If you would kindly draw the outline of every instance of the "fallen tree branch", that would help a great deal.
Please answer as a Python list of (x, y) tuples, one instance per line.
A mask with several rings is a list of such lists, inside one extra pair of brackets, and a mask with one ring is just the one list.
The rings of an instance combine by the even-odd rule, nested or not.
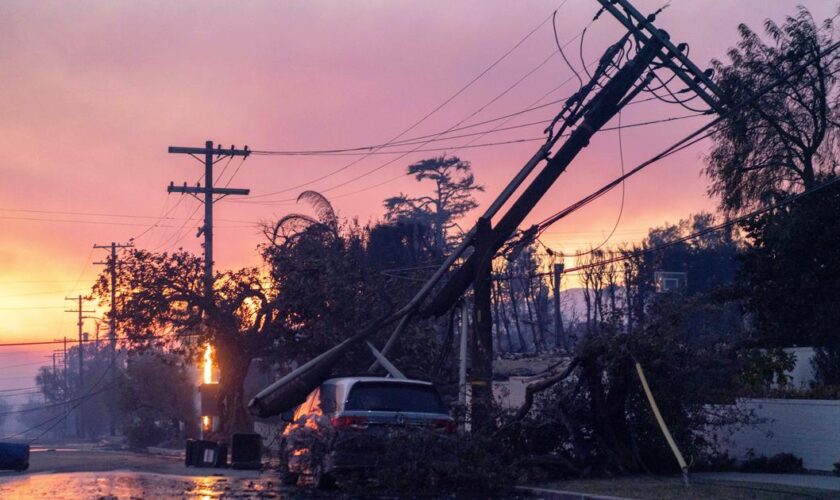
[(576, 357), (572, 359), (567, 367), (562, 371), (554, 376), (548, 377), (538, 382), (530, 384), (526, 387), (525, 397), (525, 401), (514, 416), (512, 421), (518, 421), (523, 419), (531, 409), (533, 404), (534, 395), (547, 389), (567, 378), (580, 363), (580, 359)]

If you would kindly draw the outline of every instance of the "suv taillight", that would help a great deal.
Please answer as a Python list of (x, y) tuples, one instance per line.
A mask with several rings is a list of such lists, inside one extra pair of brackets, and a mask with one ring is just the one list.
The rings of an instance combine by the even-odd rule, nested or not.
[(361, 416), (340, 416), (331, 418), (332, 426), (337, 429), (346, 429), (361, 430), (366, 429), (368, 425), (368, 421), (367, 417)]
[(457, 424), (454, 420), (450, 419), (440, 419), (432, 421), (432, 425), (434, 429), (448, 433), (454, 433), (457, 429)]

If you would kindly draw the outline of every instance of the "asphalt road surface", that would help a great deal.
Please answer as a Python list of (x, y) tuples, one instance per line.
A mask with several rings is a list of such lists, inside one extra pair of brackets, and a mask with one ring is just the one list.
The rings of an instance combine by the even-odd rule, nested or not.
[(242, 471), (185, 467), (181, 458), (116, 451), (68, 448), (34, 448), (31, 454), (29, 470), (23, 473), (0, 471), (0, 499), (31, 499), (35, 498), (70, 499), (199, 498), (289, 498), (308, 497), (311, 493), (282, 487), (272, 472)]

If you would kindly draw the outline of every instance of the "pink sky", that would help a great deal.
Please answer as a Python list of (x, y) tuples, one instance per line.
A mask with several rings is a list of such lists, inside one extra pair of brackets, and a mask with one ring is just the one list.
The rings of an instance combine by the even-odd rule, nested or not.
[[(111, 2), (7, 1), (0, 3), (0, 209), (0, 341), (40, 340), (75, 335), (74, 317), (63, 312), (65, 295), (87, 291), (99, 268), (89, 262), (106, 257), (102, 251), (90, 252), (94, 243), (122, 242), (138, 234), (179, 200), (165, 193), (168, 182), (195, 182), (202, 167), (189, 157), (166, 154), (168, 145), (201, 146), (206, 139), (263, 150), (347, 147), (386, 141), (427, 113), (487, 66), (551, 13), (560, 1), (364, 2)], [(708, 181), (701, 176), (703, 147), (695, 147), (660, 163), (628, 182), (624, 216), (613, 241), (635, 241), (649, 228), (716, 205), (704, 195)], [(691, 57), (703, 68), (737, 40), (736, 25), (742, 21), (758, 29), (767, 16), (777, 20), (795, 9), (791, 1), (725, 2), (675, 1), (656, 22), (677, 40), (691, 44)], [(421, 135), (444, 130), (478, 109), (555, 51), (550, 23), (545, 25), (514, 53), (455, 100), (407, 135)], [(399, 191), (418, 193), (423, 188), (408, 177), (354, 195), (350, 194), (396, 176), (410, 163), (435, 153), (414, 153), (342, 188), (329, 188), (377, 167), (393, 156), (373, 156), (332, 177), (305, 187), (326, 192), (342, 216), (367, 222), (382, 215), (381, 200)], [(241, 199), (216, 204), (216, 265), (221, 269), (256, 263), (257, 222), (271, 220), (297, 208), (288, 202), (246, 203)], [(531, 214), (530, 222), (539, 220), (619, 174), (617, 133), (603, 131)], [(230, 185), (251, 188), (253, 196), (287, 189), (337, 169), (354, 158), (250, 157)], [(618, 190), (552, 228), (544, 241), (567, 251), (599, 243), (615, 222), (620, 197)], [(485, 205), (536, 148), (536, 142), (449, 152), (472, 162), (476, 177), (488, 190), (478, 198)], [(465, 124), (520, 110), (571, 75), (556, 55), (516, 88)], [(704, 122), (699, 118), (623, 132), (625, 164), (628, 169)], [(165, 249), (173, 244), (199, 252), (194, 220), (179, 234), (177, 230), (198, 205), (187, 197), (170, 214), (171, 218), (136, 240), (140, 247)], [(568, 0), (558, 13), (560, 40), (572, 38), (591, 18), (597, 6), (595, 0)], [(606, 14), (586, 33), (585, 58), (590, 61), (622, 33), (617, 23)], [(688, 113), (677, 106), (647, 103), (629, 108), (621, 115), (624, 124)], [(488, 135), (478, 143), (540, 136), (541, 126)], [(832, 2), (804, 2), (819, 20), (835, 14)], [(510, 121), (509, 126), (550, 117), (552, 108)], [(637, 0), (642, 12), (654, 11), (663, 2)], [(294, 198), (301, 189), (250, 201)], [(575, 89), (571, 82), (547, 99), (564, 97)], [(463, 144), (467, 138), (442, 143), (449, 148)], [(577, 63), (577, 42), (568, 51)], [(223, 183), (239, 163), (232, 162)]]

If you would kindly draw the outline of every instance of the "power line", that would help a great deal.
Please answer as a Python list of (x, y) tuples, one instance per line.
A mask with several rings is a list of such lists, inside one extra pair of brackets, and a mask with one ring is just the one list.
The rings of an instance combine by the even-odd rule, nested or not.
[[(697, 129), (662, 152), (647, 160), (628, 172), (575, 203), (537, 224), (538, 233), (556, 222), (595, 200), (626, 180), (630, 176), (634, 175), (648, 166), (664, 158), (682, 150), (715, 134), (713, 127), (732, 115), (739, 109), (752, 104), (760, 97), (779, 85), (785, 82), (801, 70), (814, 62), (814, 57), (794, 70), (761, 88), (758, 92), (751, 93), (750, 97), (737, 105), (729, 107), (708, 123)], [(836, 42), (820, 53), (817, 57), (821, 57), (840, 48), (840, 42)]]
[[(118, 337), (118, 340), (147, 340), (167, 338), (176, 338), (200, 336), (202, 334), (194, 333), (185, 333), (183, 334), (152, 335), (133, 338), (135, 337), (126, 336)], [(51, 341), (33, 341), (9, 343), (0, 343), (0, 348), (7, 347), (11, 347), (37, 345), (48, 345), (63, 344), (65, 340), (53, 340)], [(82, 339), (82, 343), (93, 343), (98, 342), (94, 339), (88, 339)]]
[[(42, 432), (30, 441), (30, 444), (44, 435), (66, 419), (73, 411), (84, 403), (88, 399), (98, 394), (99, 392), (93, 393), (96, 388), (105, 378), (115, 364), (116, 357), (113, 357), (101, 375), (83, 397), (79, 398), (79, 400), (62, 415), (55, 416), (48, 418), (40, 423), (18, 432), (9, 436), (4, 437), (3, 439), (9, 439), (23, 435), (31, 431), (52, 423)], [(101, 391), (103, 392), (110, 388), (106, 388)]]
[[(620, 223), (623, 213), (625, 205), (626, 187), (626, 180), (621, 180), (621, 191), (620, 208), (615, 222), (609, 234), (605, 237), (601, 243), (594, 247), (579, 255), (594, 253), (608, 243), (615, 233)], [(618, 111), (618, 118), (619, 127), (618, 132), (618, 139), (620, 163), (621, 177), (625, 176), (624, 156), (621, 129), (621, 111)], [(547, 251), (551, 254), (552, 250), (537, 237), (537, 241), (545, 247)]]
[(12, 306), (10, 307), (0, 307), (0, 310), (37, 310), (58, 309), (63, 309), (63, 306), (22, 306), (18, 307)]
[[(483, 125), (516, 117), (537, 110), (565, 102), (568, 96), (540, 105), (528, 107), (518, 111), (478, 122), (428, 134), (416, 136), (386, 143), (373, 144), (369, 145), (341, 148), (304, 150), (255, 150), (251, 154), (265, 156), (299, 156), (316, 155), (343, 152), (361, 152), (376, 149), (414, 144), (428, 138), (433, 142), (445, 141), (456, 137), (441, 137), (442, 135), (475, 128)], [(563, 85), (559, 85), (545, 94), (550, 94), (558, 90)], [(541, 122), (533, 122), (536, 124)]]
[(0, 416), (15, 414), (28, 413), (64, 406), (64, 405), (78, 401), (82, 401), (94, 396), (102, 393), (116, 386), (116, 384), (112, 385), (106, 386), (99, 390), (92, 393), (88, 393), (84, 395), (61, 402), (48, 404), (35, 407), (31, 407), (15, 410), (11, 410), (4, 412), (0, 412)]
[(29, 387), (18, 388), (10, 389), (0, 389), (0, 393), (6, 392), (19, 391), (27, 390), (27, 391), (41, 388), (38, 386), (31, 386)]
[[(390, 144), (418, 126), (453, 100), (491, 70), (526, 41), (534, 33), (550, 20), (556, 10), (535, 27), (510, 49), (454, 94), (423, 117), (388, 141), (383, 146)], [(251, 198), (257, 198), (271, 196), (295, 190), (325, 179), (337, 174), (371, 156), (367, 154), (341, 167), (321, 176), (306, 182), (281, 190), (254, 196)], [(553, 51), (550, 56), (542, 61), (539, 65), (524, 76), (501, 94), (497, 96), (484, 106), (474, 112), (470, 115), (438, 135), (447, 132), (456, 127), (461, 125), (467, 120), (497, 100), (516, 86), (525, 78), (544, 65), (554, 54)], [(354, 178), (321, 191), (325, 192), (333, 190), (348, 184), (366, 176), (402, 158), (404, 154)], [(567, 0), (563, 0), (558, 9), (562, 7)], [(373, 150), (378, 151), (380, 147)]]
[[(656, 246), (625, 253), (595, 262), (565, 269), (563, 273), (572, 273), (634, 258), (663, 250), (684, 242), (718, 231), (729, 228), (742, 222), (789, 204), (820, 191), (840, 181), (840, 177), (836, 177), (819, 185), (799, 193), (789, 196), (778, 202), (755, 210), (717, 225), (686, 235)], [(532, 277), (547, 276), (552, 273), (539, 273), (531, 275)]]
[[(179, 221), (183, 220), (182, 218), (165, 216), (143, 215), (120, 213), (90, 212), (86, 211), (67, 211), (47, 210), (8, 208), (0, 208), (0, 212), (15, 212), (62, 215), (76, 215), (102, 217), (115, 218), (142, 219), (171, 220), (175, 220)], [(241, 219), (220, 219), (215, 220), (227, 222), (249, 222)], [(202, 220), (200, 219), (192, 219), (195, 220)]]
[[(374, 154), (383, 154), (408, 153), (426, 151), (447, 151), (522, 143), (544, 141), (546, 137), (534, 137), (471, 145), (471, 144), (441, 148), (417, 149), (410, 151), (396, 151), (371, 153)], [(664, 118), (608, 127), (604, 127), (601, 131), (610, 131), (647, 126), (705, 116), (707, 116), (703, 113), (693, 113), (695, 114), (668, 117)], [(330, 197), (336, 199), (341, 198), (369, 190), (397, 180), (406, 176), (405, 172), (390, 178), (386, 180), (358, 190)], [(297, 198), (285, 198), (276, 200), (236, 200), (230, 202), (232, 203), (272, 205), (294, 202)], [(566, 137), (568, 134), (565, 133), (560, 136)]]
[[(146, 227), (148, 224), (140, 223), (105, 221), (94, 220), (74, 219), (66, 219), (46, 218), (11, 216), (0, 216), (0, 220), (13, 220), (29, 222), (42, 222), (61, 223), (84, 224), (120, 226), (137, 227)], [(150, 227), (172, 228), (176, 225), (154, 224)], [(232, 226), (220, 226), (218, 227), (235, 228), (251, 227), (251, 226), (234, 225)], [(184, 222), (187, 223), (191, 220), (197, 219), (188, 219)], [(136, 237), (130, 239), (136, 239)]]
[[(509, 144), (545, 140), (544, 136), (536, 137), (522, 138), (478, 144), (466, 144), (458, 146), (451, 146), (432, 148), (405, 150), (397, 150), (379, 151), (367, 153), (358, 152), (359, 148), (324, 150), (315, 150), (307, 153), (301, 152), (295, 155), (300, 156), (349, 156), (364, 155), (384, 155), (404, 153), (443, 151), (469, 149)], [(502, 128), (496, 128), (465, 134), (440, 138), (434, 141), (439, 141), (478, 136), (482, 136), (492, 133), (506, 131), (538, 125), (545, 125), (551, 123), (551, 118)], [(623, 128), (632, 128), (698, 117), (707, 115), (704, 113), (692, 113), (692, 114), (665, 118), (603, 128), (602, 131), (611, 131)], [(405, 142), (399, 145), (426, 144), (432, 141)], [(563, 134), (564, 138), (569, 134)]]
[[(564, 269), (563, 274), (573, 273), (635, 258), (664, 250), (678, 244), (698, 238), (702, 236), (729, 228), (740, 223), (776, 209), (795, 202), (840, 182), (840, 176), (832, 179), (812, 188), (796, 194), (791, 195), (775, 203), (721, 223), (652, 247), (644, 248), (636, 251), (623, 253), (614, 257), (603, 259), (590, 263)], [(552, 274), (551, 272), (531, 274), (524, 278), (534, 278), (548, 276)], [(567, 257), (577, 257), (577, 255), (566, 255), (558, 252), (559, 255)]]

